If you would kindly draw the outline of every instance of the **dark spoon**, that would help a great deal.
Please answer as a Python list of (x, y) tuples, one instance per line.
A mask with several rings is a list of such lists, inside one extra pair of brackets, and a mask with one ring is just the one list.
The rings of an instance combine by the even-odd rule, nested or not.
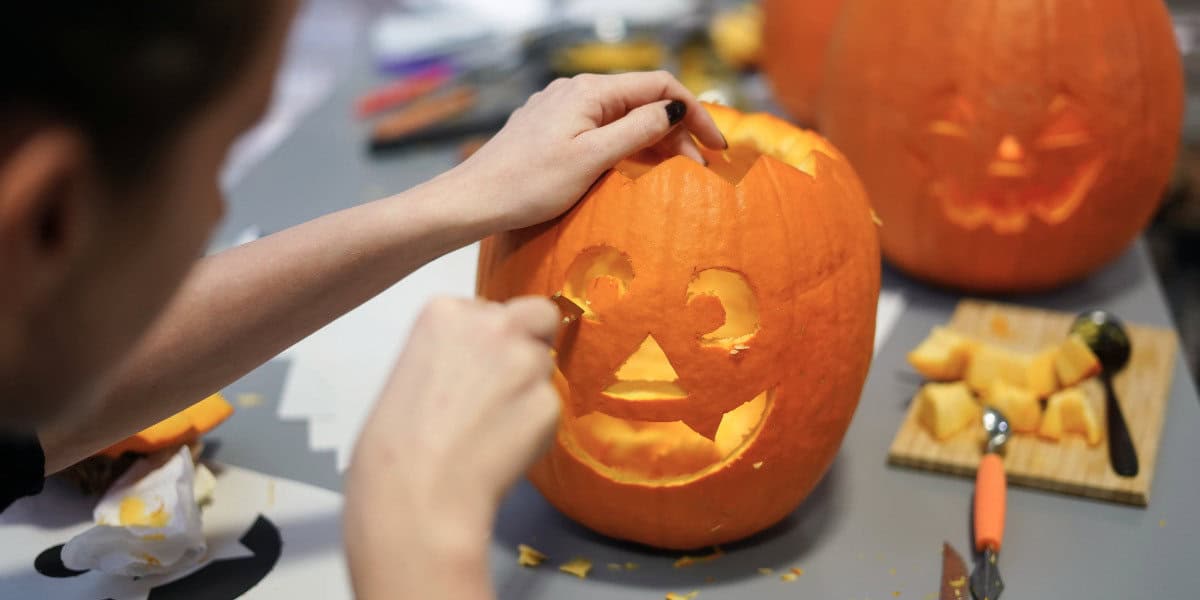
[(1138, 457), (1112, 384), (1112, 378), (1128, 364), (1131, 353), (1131, 345), (1126, 330), (1115, 316), (1103, 310), (1094, 310), (1079, 314), (1071, 327), (1071, 332), (1079, 334), (1100, 361), (1102, 370), (1100, 377), (1105, 388), (1107, 432), (1110, 461), (1116, 474), (1125, 477), (1135, 477), (1139, 470)]

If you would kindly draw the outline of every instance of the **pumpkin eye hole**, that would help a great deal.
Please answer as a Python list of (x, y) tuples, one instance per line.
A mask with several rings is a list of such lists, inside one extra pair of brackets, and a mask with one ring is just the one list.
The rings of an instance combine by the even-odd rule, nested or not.
[(928, 124), (927, 129), (932, 134), (943, 137), (966, 139), (970, 136), (970, 130), (975, 124), (974, 109), (969, 101), (957, 94), (950, 94), (941, 101), (943, 108), (933, 120)]
[(628, 256), (609, 246), (594, 246), (586, 249), (577, 256), (567, 270), (562, 294), (584, 309), (584, 319), (599, 320), (599, 313), (612, 306), (627, 292), (634, 276), (631, 260)]
[(687, 304), (695, 313), (695, 319), (701, 323), (700, 336), (701, 343), (706, 346), (730, 349), (748, 342), (760, 329), (760, 313), (754, 291), (745, 277), (739, 272), (722, 268), (708, 268), (695, 273), (687, 289)]
[(1041, 150), (1051, 150), (1072, 148), (1084, 145), (1090, 142), (1092, 138), (1086, 123), (1086, 119), (1082, 110), (1075, 102), (1065, 95), (1060, 94), (1051, 102), (1048, 112), (1051, 116), (1049, 122), (1036, 138), (1035, 145)]

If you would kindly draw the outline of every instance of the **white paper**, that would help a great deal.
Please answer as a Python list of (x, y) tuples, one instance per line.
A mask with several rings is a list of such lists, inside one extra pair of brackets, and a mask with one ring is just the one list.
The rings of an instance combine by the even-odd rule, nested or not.
[(874, 354), (878, 353), (895, 327), (907, 303), (906, 299), (902, 291), (898, 289), (882, 289), (878, 300), (876, 322), (874, 346)]
[[(232, 598), (202, 581), (210, 565), (253, 569), (253, 560), (271, 559), (264, 577), (248, 581), (252, 586), (242, 599), (314, 598), (337, 600), (351, 598), (341, 541), (340, 527), (341, 495), (327, 490), (234, 467), (215, 466), (217, 482), (211, 503), (203, 508), (203, 525), (209, 552), (195, 567), (167, 575), (154, 575), (136, 579), (91, 571), (72, 577), (46, 577), (34, 568), (35, 559), (41, 552), (59, 545), (92, 525), (91, 512), (95, 501), (62, 482), (51, 480), (42, 495), (18, 501), (0, 516), (0, 538), (5, 542), (0, 554), (0, 599), (96, 600), (102, 598), (117, 600), (145, 600), (153, 589), (169, 585), (181, 586), (175, 596), (209, 600), (228, 600)], [(256, 527), (279, 537), (278, 555), (270, 553), (271, 545), (255, 546), (259, 554), (239, 541)], [(224, 579), (237, 580), (247, 573), (243, 569)]]
[(146, 458), (140, 459), (113, 484), (100, 500), (93, 513), (94, 526), (69, 540), (62, 551), (63, 565), (74, 570), (95, 570), (115, 575), (138, 576), (174, 572), (193, 565), (203, 556), (207, 549), (202, 529), (200, 511), (195, 500), (195, 472), (189, 448), (185, 446), (161, 466)]
[(473, 297), (479, 246), (475, 244), (442, 257), (413, 273), (396, 285), (287, 350), (283, 355), (292, 363), (282, 389), (278, 412), (283, 419), (303, 419), (308, 421), (310, 446), (315, 450), (335, 450), (339, 470), (348, 466), (357, 434), (380, 393), (415, 320), (428, 301), (437, 296)]

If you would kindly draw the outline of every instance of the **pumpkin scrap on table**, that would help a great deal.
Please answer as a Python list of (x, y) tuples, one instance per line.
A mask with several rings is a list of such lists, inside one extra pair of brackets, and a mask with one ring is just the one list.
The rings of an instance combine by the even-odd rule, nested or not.
[(687, 567), (700, 562), (710, 562), (718, 558), (724, 554), (720, 548), (714, 548), (713, 552), (707, 555), (699, 556), (693, 556), (685, 555), (676, 560), (672, 565), (676, 568), (680, 568)]
[(644, 152), (623, 161), (599, 179), (582, 200), (561, 219), (539, 227), (502, 233), (482, 242), (477, 287), (479, 295), (498, 302), (525, 295), (563, 296), (584, 311), (556, 348), (554, 380), (564, 405), (553, 447), (530, 469), (529, 478), (549, 502), (569, 517), (602, 534), (662, 548), (687, 549), (717, 545), (756, 534), (784, 518), (809, 494), (831, 464), (853, 415), (871, 359), (880, 276), (877, 234), (867, 199), (850, 164), (822, 137), (767, 114), (744, 114), (723, 106), (705, 105), (730, 145), (725, 151), (702, 149), (707, 167), (683, 156), (663, 157)]
[(233, 414), (234, 409), (220, 394), (209, 397), (158, 423), (102, 451), (105, 456), (116, 458), (125, 452), (148, 453), (193, 441), (222, 423)]
[(560, 571), (573, 575), (581, 579), (585, 579), (589, 573), (593, 566), (592, 562), (585, 558), (577, 557), (558, 567)]
[(129, 437), (76, 464), (62, 473), (63, 477), (75, 483), (86, 493), (102, 493), (139, 458), (153, 454), (172, 455), (183, 445), (191, 446), (194, 461), (202, 448), (200, 438), (221, 424), (233, 414), (234, 408), (219, 394), (214, 394), (168, 418)]
[(525, 544), (518, 544), (518, 565), (525, 567), (535, 567), (539, 565), (543, 562), (548, 559), (547, 555)]
[(699, 596), (699, 590), (684, 594), (680, 594), (672, 592), (668, 592), (665, 596), (665, 600), (693, 600)]

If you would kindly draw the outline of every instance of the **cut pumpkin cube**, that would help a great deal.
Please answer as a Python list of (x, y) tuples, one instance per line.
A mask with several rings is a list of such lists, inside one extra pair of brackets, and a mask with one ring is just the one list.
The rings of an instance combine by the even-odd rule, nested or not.
[(999, 379), (1016, 386), (1027, 389), (1039, 397), (1047, 396), (1057, 390), (1057, 381), (1054, 368), (1057, 348), (1048, 348), (1035, 354), (1025, 354), (989, 344), (977, 344), (970, 356), (965, 373), (965, 380), (972, 389), (982, 394), (986, 392), (995, 380)]
[(962, 379), (974, 345), (973, 340), (943, 327), (934, 327), (929, 336), (907, 355), (908, 362), (925, 378), (936, 381), (949, 381)]
[(1071, 334), (1060, 346), (1055, 359), (1055, 370), (1059, 383), (1064, 387), (1072, 386), (1088, 378), (1099, 374), (1101, 370), (1101, 365), (1098, 359), (1088, 346), (1082, 337), (1077, 334)]
[(995, 379), (982, 396), (984, 406), (994, 407), (1005, 416), (1013, 430), (1019, 432), (1037, 432), (1042, 418), (1040, 403), (1037, 396), (1031, 391), (1022, 387), (1016, 386), (1002, 379)]
[(968, 427), (971, 423), (979, 421), (980, 408), (967, 385), (961, 382), (951, 383), (926, 383), (918, 393), (918, 420), (932, 436), (939, 440), (944, 440)]
[(1077, 433), (1082, 434), (1089, 445), (1098, 445), (1102, 438), (1099, 420), (1085, 393), (1077, 387), (1065, 389), (1050, 396), (1038, 433), (1042, 437), (1059, 442), (1066, 434)]

